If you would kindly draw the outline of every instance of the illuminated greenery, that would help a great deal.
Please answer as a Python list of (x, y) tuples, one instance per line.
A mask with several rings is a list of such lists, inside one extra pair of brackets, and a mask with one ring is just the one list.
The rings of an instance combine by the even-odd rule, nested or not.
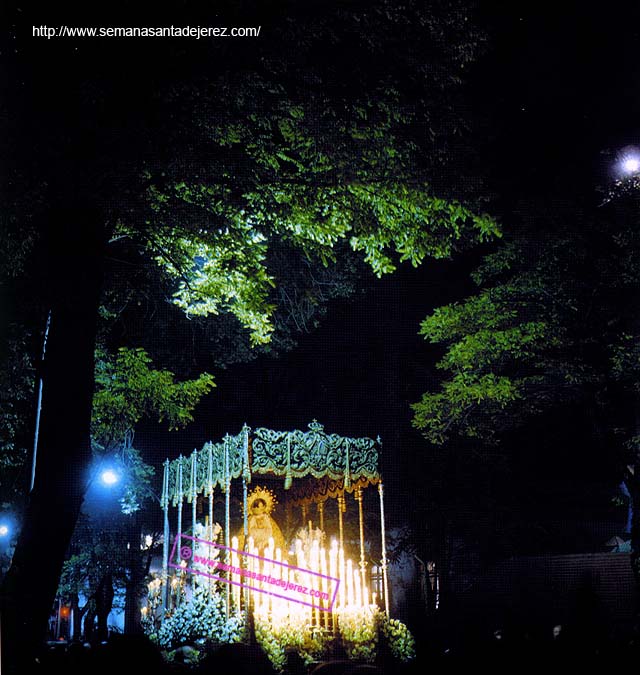
[(384, 615), (380, 622), (381, 633), (389, 648), (391, 654), (401, 662), (407, 662), (416, 657), (415, 644), (415, 640), (405, 624), (396, 619), (392, 619)]
[[(104, 61), (104, 50), (88, 49), (82, 68), (71, 67), (66, 51), (46, 55), (33, 40), (26, 61), (43, 64), (27, 78), (9, 78), (16, 113), (25, 105), (34, 112), (11, 138), (11, 156), (21, 160), (12, 170), (10, 199), (35, 192), (42, 196), (11, 214), (16, 225), (34, 219), (41, 225), (28, 295), (41, 313), (33, 325), (40, 331), (49, 308), (53, 314), (36, 481), (23, 531), (6, 582), (7, 612), (2, 616), (8, 643), (18, 659), (44, 634), (60, 571), (83, 499), (83, 473), (91, 456), (90, 425), (96, 326), (104, 263), (116, 259), (122, 247), (142, 266), (157, 263), (172, 281), (176, 302), (191, 314), (231, 313), (250, 333), (254, 344), (266, 344), (273, 333), (275, 304), (268, 294), (279, 285), (268, 255), (281, 241), (303, 252), (313, 264), (330, 262), (339, 242), (349, 242), (378, 274), (389, 272), (401, 257), (415, 263), (430, 255), (443, 257), (496, 233), (496, 226), (463, 191), (443, 180), (440, 169), (453, 157), (464, 125), (454, 93), (481, 40), (466, 2), (375, 1), (362, 10), (342, 3), (323, 3), (310, 30), (292, 5), (268, 7), (280, 29), (248, 51), (238, 40), (199, 41), (192, 51), (176, 46), (128, 43)], [(59, 503), (58, 528), (52, 530), (47, 509)], [(38, 547), (46, 546), (50, 560), (44, 571), (38, 563)], [(223, 3), (210, 11), (238, 11), (238, 3)]]
[(374, 663), (378, 657), (378, 645), (383, 640), (392, 656), (400, 662), (407, 662), (415, 658), (415, 640), (405, 625), (400, 621), (386, 617), (378, 608), (372, 608), (366, 611), (354, 608), (342, 608), (333, 613), (338, 625), (338, 632), (336, 636), (319, 630), (313, 630), (302, 616), (288, 619), (273, 625), (267, 616), (256, 615), (256, 639), (271, 661), (277, 671), (282, 672), (286, 662), (286, 651), (295, 650), (307, 664), (327, 658), (334, 640), (338, 641), (350, 659)]
[(371, 662), (375, 660), (377, 653), (378, 633), (380, 618), (380, 613), (378, 609), (373, 610), (363, 613), (361, 609), (349, 608), (344, 608), (337, 611), (341, 642), (349, 658)]
[(308, 624), (308, 617), (303, 615), (295, 615), (280, 619), (274, 625), (267, 615), (257, 612), (255, 616), (255, 628), (256, 640), (278, 672), (283, 672), (286, 662), (286, 655), (288, 651), (292, 650), (298, 653), (307, 664), (320, 660), (325, 653), (330, 639), (329, 635), (318, 630), (314, 631)]
[[(379, 0), (363, 13), (328, 5), (303, 37), (296, 25), (285, 23), (281, 40), (292, 39), (286, 59), (279, 52), (279, 46), (248, 71), (240, 68), (235, 78), (214, 70), (199, 79), (175, 85), (163, 92), (162, 104), (171, 114), (163, 123), (164, 162), (146, 162), (127, 188), (134, 202), (112, 214), (116, 227), (111, 241), (138, 244), (174, 281), (174, 302), (192, 316), (231, 312), (250, 333), (253, 344), (266, 344), (273, 333), (275, 304), (270, 294), (280, 285), (269, 254), (282, 243), (302, 252), (315, 265), (327, 265), (335, 260), (337, 244), (348, 241), (378, 276), (392, 272), (401, 260), (417, 265), (427, 258), (447, 258), (464, 247), (498, 236), (498, 227), (455, 182), (442, 187), (442, 168), (451, 157), (450, 138), (463, 126), (453, 95), (467, 63), (473, 60), (480, 37), (469, 21), (464, 3), (447, 3), (446, 18), (414, 1), (400, 8), (385, 0)], [(339, 37), (350, 30), (347, 51), (355, 50), (380, 67), (361, 69), (357, 59), (346, 70), (341, 61), (317, 57), (328, 42), (345, 49)], [(420, 38), (409, 55), (397, 35)], [(410, 93), (398, 85), (410, 82)]]
[(576, 318), (586, 308), (585, 281), (578, 281), (585, 254), (578, 247), (581, 242), (567, 234), (550, 239), (543, 233), (530, 238), (512, 237), (496, 252), (487, 256), (473, 276), (480, 289), (478, 293), (462, 301), (438, 308), (422, 322), (420, 332), (429, 342), (444, 345), (445, 351), (436, 366), (445, 373), (438, 391), (426, 392), (414, 406), (414, 423), (432, 443), (441, 444), (454, 434), (488, 441), (497, 440), (501, 430), (518, 425), (529, 416), (547, 409), (555, 402), (571, 399), (579, 395), (581, 388), (595, 377), (593, 367), (582, 358), (583, 351), (576, 347), (582, 338)]
[[(273, 330), (274, 305), (268, 301), (270, 290), (278, 283), (268, 269), (268, 252), (274, 237), (279, 237), (326, 265), (335, 259), (334, 247), (340, 240), (348, 240), (352, 248), (360, 253), (378, 276), (395, 271), (393, 255), (416, 266), (427, 257), (448, 258), (461, 246), (484, 241), (500, 233), (496, 224), (489, 216), (477, 215), (457, 202), (444, 200), (433, 195), (427, 184), (413, 186), (388, 180), (369, 182), (365, 180), (353, 184), (328, 187), (313, 185), (252, 186), (236, 204), (225, 202), (225, 187), (208, 187), (203, 198), (202, 188), (190, 187), (182, 181), (175, 185), (165, 186), (163, 192), (151, 188), (149, 194), (154, 226), (147, 243), (150, 253), (177, 282), (174, 301), (189, 314), (203, 315), (229, 311), (250, 331), (253, 343), (267, 343)], [(181, 209), (184, 201), (201, 209), (203, 222), (217, 221), (216, 227), (203, 226), (186, 236), (180, 228), (167, 224)], [(129, 228), (122, 226), (121, 233), (134, 235)]]
[(151, 359), (143, 349), (120, 348), (113, 357), (103, 352), (98, 354), (96, 365), (96, 389), (93, 400), (92, 427), (92, 439), (107, 451), (123, 444), (127, 435), (132, 433), (137, 423), (144, 417), (157, 416), (158, 422), (165, 422), (171, 431), (180, 428), (193, 421), (193, 410), (203, 396), (210, 392), (215, 385), (211, 375), (204, 373), (196, 379), (176, 383), (172, 372), (165, 370), (159, 370), (151, 368)]
[[(622, 391), (637, 393), (640, 387), (637, 313), (635, 301), (640, 283), (638, 219), (638, 190), (626, 188), (609, 196), (607, 209), (575, 228), (572, 205), (557, 206), (551, 221), (543, 227), (539, 221), (511, 233), (495, 252), (486, 256), (472, 276), (480, 291), (464, 300), (436, 309), (422, 322), (420, 332), (429, 342), (445, 347), (437, 366), (445, 374), (438, 390), (426, 392), (414, 407), (414, 423), (432, 443), (441, 444), (455, 435), (497, 442), (502, 432), (519, 426), (526, 420), (546, 410), (578, 400), (593, 400), (598, 408), (607, 407), (610, 428), (617, 418), (629, 437), (634, 435), (632, 416), (622, 421), (617, 398)], [(593, 241), (599, 244), (599, 256), (593, 256)]]

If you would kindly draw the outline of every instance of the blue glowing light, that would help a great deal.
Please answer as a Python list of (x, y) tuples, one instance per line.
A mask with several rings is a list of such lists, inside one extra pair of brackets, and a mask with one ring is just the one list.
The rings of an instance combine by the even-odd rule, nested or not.
[(640, 171), (640, 156), (629, 156), (624, 159), (622, 163), (622, 168), (624, 172), (628, 174), (632, 174), (636, 173)]
[(108, 486), (111, 486), (118, 482), (119, 478), (117, 474), (111, 469), (108, 469), (103, 471), (101, 475), (101, 479), (102, 483)]

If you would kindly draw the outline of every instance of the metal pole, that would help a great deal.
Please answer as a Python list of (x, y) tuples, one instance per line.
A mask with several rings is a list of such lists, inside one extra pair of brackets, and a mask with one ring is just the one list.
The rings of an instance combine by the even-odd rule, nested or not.
[(191, 469), (191, 486), (192, 514), (192, 538), (192, 555), (195, 555), (196, 547), (196, 543), (195, 539), (196, 535), (197, 507), (197, 452), (195, 448), (192, 454)]
[[(180, 454), (178, 468), (178, 512), (177, 533), (180, 538), (182, 535), (182, 522), (183, 500), (183, 475), (182, 456)], [(176, 548), (176, 554), (177, 556), (176, 561), (179, 565), (180, 561), (181, 563), (180, 550), (181, 539), (180, 539)]]
[[(179, 538), (178, 545), (176, 548), (177, 557), (176, 561), (179, 565), (181, 561), (180, 554), (182, 530), (183, 493), (183, 478), (182, 455), (180, 455), (178, 469), (178, 516), (177, 533)], [(179, 606), (181, 597), (182, 567), (178, 578), (178, 583), (176, 591), (176, 605)]]
[(162, 571), (163, 593), (163, 610), (168, 609), (169, 593), (168, 564), (170, 530), (168, 510), (169, 506), (169, 496), (168, 492), (169, 480), (169, 460), (167, 459), (164, 464), (163, 488), (162, 493), (162, 502), (164, 522), (163, 531), (163, 558)]
[(386, 615), (389, 616), (389, 601), (388, 584), (387, 567), (386, 544), (386, 536), (384, 510), (383, 487), (382, 482), (379, 482), (378, 487), (380, 506), (381, 532), (382, 571), (383, 575), (384, 601)]
[(355, 498), (358, 503), (359, 521), (360, 554), (360, 565), (361, 581), (363, 592), (366, 584), (366, 577), (365, 570), (366, 566), (365, 559), (364, 534), (363, 502), (363, 495), (362, 490), (359, 486), (355, 491)]
[[(208, 494), (209, 501), (208, 505), (209, 515), (209, 524), (208, 541), (213, 542), (214, 534), (214, 493), (212, 467), (212, 445), (210, 442), (207, 447), (207, 460), (208, 464), (207, 468)], [(208, 582), (209, 591), (211, 592), (213, 587), (213, 581), (211, 577), (209, 577)], [(208, 557), (212, 558), (211, 544), (208, 547)]]
[[(225, 554), (225, 561), (226, 565), (230, 565), (230, 553), (229, 549), (230, 545), (230, 476), (229, 457), (228, 436), (225, 436), (224, 444), (225, 452), (225, 539), (225, 543), (226, 549)], [(230, 609), (230, 583), (225, 583), (226, 604), (226, 618), (229, 619)]]
[(248, 535), (248, 505), (247, 484), (243, 479), (243, 527), (244, 541), (246, 542)]
[(346, 503), (344, 493), (337, 496), (338, 508), (339, 536), (340, 547), (344, 552), (344, 543), (343, 520), (343, 513), (346, 512)]
[[(251, 481), (251, 470), (249, 456), (249, 428), (246, 424), (243, 426), (244, 434), (243, 446), (244, 456), (243, 485), (243, 546), (241, 547), (243, 551), (248, 551), (248, 487), (247, 483)], [(249, 629), (249, 638), (252, 645), (255, 641), (254, 625), (251, 623), (250, 598), (248, 586), (245, 585), (243, 589), (243, 603), (245, 611), (245, 621)], [(248, 559), (246, 555), (241, 557), (243, 567), (248, 566)]]

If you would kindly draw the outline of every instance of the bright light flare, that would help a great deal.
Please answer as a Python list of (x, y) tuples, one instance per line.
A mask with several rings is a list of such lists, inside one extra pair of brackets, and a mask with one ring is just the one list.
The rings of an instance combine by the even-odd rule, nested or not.
[(9, 533), (10, 530), (8, 526), (9, 525), (3, 524), (1, 525), (0, 526), (0, 537), (6, 537)]
[(103, 484), (107, 486), (111, 486), (117, 483), (119, 479), (117, 474), (111, 469), (106, 469), (108, 470), (103, 471), (101, 475), (101, 480)]
[(615, 170), (618, 175), (618, 178), (630, 177), (634, 177), (640, 174), (640, 147), (633, 145), (627, 145), (618, 151), (615, 164)]

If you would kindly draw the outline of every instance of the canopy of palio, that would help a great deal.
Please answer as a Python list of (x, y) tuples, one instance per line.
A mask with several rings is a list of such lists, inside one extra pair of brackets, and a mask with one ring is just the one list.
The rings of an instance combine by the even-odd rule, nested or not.
[[(190, 502), (200, 494), (208, 494), (217, 487), (225, 491), (231, 480), (242, 477), (249, 484), (253, 474), (268, 474), (283, 478), (285, 490), (293, 487), (291, 494), (293, 503), (317, 502), (353, 489), (380, 482), (379, 466), (380, 450), (380, 439), (346, 437), (327, 433), (319, 422), (313, 420), (306, 431), (277, 431), (261, 428), (253, 430), (245, 426), (237, 436), (227, 436), (219, 443), (209, 442), (189, 456), (182, 456), (175, 460), (165, 462), (165, 476), (162, 499), (163, 506), (171, 503), (175, 506), (181, 500), (186, 499)], [(293, 484), (293, 478), (302, 479)]]

